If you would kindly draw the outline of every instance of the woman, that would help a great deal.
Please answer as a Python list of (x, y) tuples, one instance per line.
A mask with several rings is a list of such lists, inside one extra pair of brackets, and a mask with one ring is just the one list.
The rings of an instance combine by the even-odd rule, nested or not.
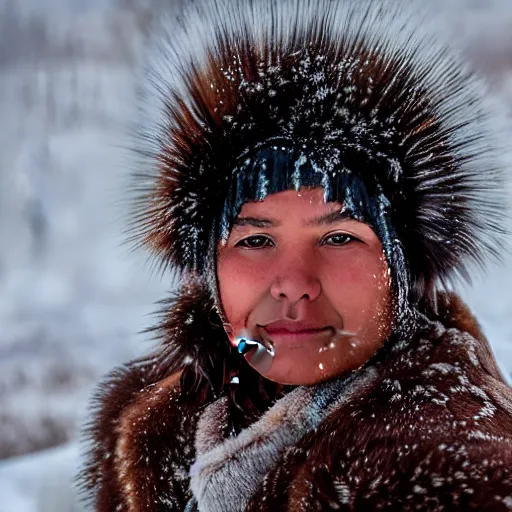
[(98, 511), (198, 510), (202, 511), (277, 510), (512, 510), (512, 393), (501, 375), (479, 324), (455, 294), (444, 291), (457, 277), (470, 277), (473, 263), (482, 264), (500, 252), (503, 241), (503, 175), (478, 82), (420, 22), (390, 2), (273, 0), (231, 2), (193, 2), (169, 31), (150, 70), (150, 84), (144, 95), (148, 110), (137, 142), (144, 172), (138, 178), (145, 188), (137, 203), (136, 236), (182, 278), (178, 295), (164, 304), (157, 352), (112, 373), (99, 393), (89, 433), (92, 443), (82, 481)]

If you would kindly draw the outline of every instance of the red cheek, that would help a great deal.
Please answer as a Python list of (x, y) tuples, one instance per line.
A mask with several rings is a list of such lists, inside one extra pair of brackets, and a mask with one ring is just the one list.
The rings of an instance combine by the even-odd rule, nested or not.
[[(240, 332), (244, 327), (247, 316), (254, 308), (268, 286), (266, 282), (267, 277), (267, 273), (259, 264), (229, 255), (218, 265), (219, 284), (221, 301), (226, 315), (236, 332)], [(231, 344), (236, 347), (236, 343), (233, 335), (228, 335)]]

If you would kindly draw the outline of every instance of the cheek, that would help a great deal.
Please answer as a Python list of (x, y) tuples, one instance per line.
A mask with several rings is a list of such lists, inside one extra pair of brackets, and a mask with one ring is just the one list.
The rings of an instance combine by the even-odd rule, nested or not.
[(243, 261), (233, 255), (227, 254), (219, 258), (217, 264), (217, 273), (218, 277), (220, 298), (223, 308), (228, 320), (236, 330), (244, 326), (247, 317), (254, 308), (260, 298), (269, 287), (266, 277), (267, 275), (263, 268), (258, 268), (258, 264), (254, 262)]
[(335, 263), (331, 261), (330, 270), (325, 271), (324, 290), (330, 300), (343, 317), (347, 327), (359, 332), (366, 328), (374, 329), (382, 326), (383, 318), (389, 314), (390, 308), (390, 280), (387, 265), (383, 256), (376, 256), (366, 251), (354, 251)]

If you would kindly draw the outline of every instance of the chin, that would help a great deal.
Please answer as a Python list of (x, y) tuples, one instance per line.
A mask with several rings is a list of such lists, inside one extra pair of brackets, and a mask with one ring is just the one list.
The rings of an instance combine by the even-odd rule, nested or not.
[(273, 369), (267, 374), (262, 376), (271, 381), (283, 385), (287, 385), (300, 386), (315, 385), (341, 375), (344, 371), (336, 372), (328, 372), (319, 370), (318, 372), (312, 372), (306, 375), (304, 371), (301, 371), (298, 367), (293, 371), (280, 371)]

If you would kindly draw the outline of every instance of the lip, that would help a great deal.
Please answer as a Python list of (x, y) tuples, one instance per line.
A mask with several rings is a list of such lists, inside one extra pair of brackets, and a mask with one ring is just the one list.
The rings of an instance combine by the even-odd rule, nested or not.
[(331, 328), (327, 326), (319, 326), (312, 323), (304, 322), (292, 322), (284, 320), (279, 320), (262, 326), (267, 332), (269, 334), (277, 334), (281, 335), (292, 334), (304, 334), (311, 335)]
[(277, 342), (277, 346), (284, 346), (290, 349), (300, 348), (313, 342), (320, 342), (324, 343), (333, 336), (334, 330), (330, 327), (309, 327), (308, 324), (281, 322), (277, 322), (266, 326), (260, 326), (266, 333), (274, 346)]

